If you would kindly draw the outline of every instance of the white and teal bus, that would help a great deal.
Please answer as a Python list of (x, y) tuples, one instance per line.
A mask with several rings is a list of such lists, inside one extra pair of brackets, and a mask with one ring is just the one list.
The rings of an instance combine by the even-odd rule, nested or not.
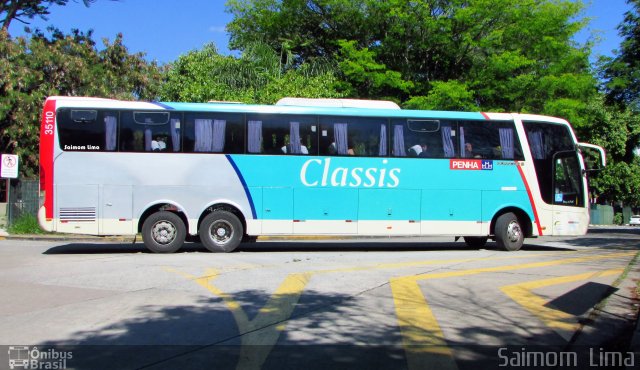
[(141, 235), (147, 248), (155, 252), (176, 252), (187, 238), (199, 238), (206, 248), (214, 252), (235, 250), (241, 242), (263, 235), (360, 235), (397, 236), (402, 235), (463, 237), (468, 246), (479, 247), (492, 239), (505, 250), (518, 250), (526, 237), (585, 234), (590, 220), (585, 162), (580, 147), (587, 146), (599, 150), (604, 164), (604, 153), (600, 147), (578, 143), (570, 125), (561, 118), (524, 114), (403, 110), (392, 102), (375, 101), (285, 98), (275, 105), (252, 105), (220, 102), (204, 103), (139, 102), (79, 97), (50, 97), (45, 102), (41, 126), (40, 173), (43, 204), (38, 214), (41, 227), (47, 231), (99, 235)]

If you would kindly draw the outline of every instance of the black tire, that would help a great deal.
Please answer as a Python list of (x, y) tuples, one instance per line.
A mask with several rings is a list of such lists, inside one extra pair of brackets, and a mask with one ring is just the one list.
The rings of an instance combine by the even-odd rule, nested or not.
[(467, 246), (471, 248), (482, 248), (486, 245), (488, 238), (489, 237), (474, 237), (466, 236), (465, 235), (464, 240)]
[(165, 211), (160, 211), (149, 216), (145, 221), (142, 228), (142, 233), (143, 241), (146, 247), (153, 252), (158, 253), (171, 253), (175, 252), (181, 248), (184, 242), (186, 235), (186, 227), (182, 219), (177, 215), (171, 212)]
[(235, 214), (227, 211), (218, 210), (211, 213), (205, 217), (200, 226), (199, 233), (202, 244), (211, 252), (231, 252), (237, 248), (241, 242), (244, 234), (242, 223)]
[(524, 242), (524, 234), (518, 218), (512, 213), (505, 213), (496, 219), (495, 230), (495, 239), (498, 246), (499, 247), (507, 251), (516, 251), (520, 249)]

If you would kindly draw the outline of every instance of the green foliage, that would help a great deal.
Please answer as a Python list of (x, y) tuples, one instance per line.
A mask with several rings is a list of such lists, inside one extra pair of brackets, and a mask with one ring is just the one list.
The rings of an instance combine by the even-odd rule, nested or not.
[(636, 158), (632, 163), (620, 162), (609, 163), (605, 169), (594, 177), (590, 179), (590, 186), (592, 194), (596, 194), (596, 200), (600, 203), (606, 203), (621, 202), (626, 205), (634, 207), (640, 206), (640, 194), (637, 189), (640, 189), (640, 158)]
[(182, 56), (167, 68), (166, 81), (161, 90), (160, 95), (163, 100), (205, 102), (210, 100), (227, 101), (239, 101), (247, 103), (260, 103), (273, 104), (282, 97), (289, 96), (315, 98), (331, 98), (344, 96), (333, 87), (338, 81), (330, 66), (321, 60), (311, 61), (297, 66), (287, 53), (278, 54), (266, 44), (252, 43), (239, 58), (220, 55), (213, 44), (206, 45), (202, 50), (196, 50)]
[(44, 232), (39, 226), (37, 218), (31, 214), (25, 213), (20, 217), (9, 227), (8, 232), (11, 234), (43, 234)]
[(427, 96), (420, 96), (412, 97), (404, 103), (404, 107), (410, 109), (441, 110), (468, 111), (474, 111), (478, 109), (475, 103), (473, 90), (471, 92), (466, 84), (458, 81), (446, 81), (448, 82), (435, 81)]
[[(314, 0), (310, 1), (230, 0), (227, 9), (235, 17), (228, 27), (231, 38), (231, 47), (243, 50), (253, 41), (262, 40), (276, 50), (286, 49), (293, 54), (299, 63), (318, 57), (333, 57), (339, 68), (341, 81), (338, 87), (352, 97), (389, 98), (402, 102), (411, 99), (406, 105), (444, 109), (462, 109), (548, 113), (558, 112), (578, 118), (574, 111), (584, 108), (584, 101), (596, 93), (596, 82), (589, 69), (589, 47), (577, 48), (572, 40), (573, 35), (585, 25), (579, 18), (582, 2), (566, 0), (421, 0), (408, 2), (403, 0)], [(284, 43), (282, 35), (288, 35)]]
[(358, 48), (355, 41), (338, 40), (338, 44), (340, 48), (338, 65), (343, 78), (339, 86), (350, 96), (369, 97), (376, 97), (407, 94), (414, 87), (412, 82), (403, 80), (400, 72), (387, 69), (385, 65), (375, 61), (375, 53), (367, 48)]
[(614, 214), (614, 221), (613, 221), (615, 225), (622, 225), (623, 223), (623, 214), (619, 212), (618, 212)]
[(39, 31), (34, 32), (30, 39), (22, 38), (11, 39), (6, 33), (0, 31), (0, 75), (6, 76), (0, 85), (0, 152), (18, 154), (21, 159), (21, 176), (34, 177), (38, 172), (38, 154), (40, 117), (45, 97), (57, 95), (106, 97), (129, 100), (140, 99), (150, 100), (156, 98), (162, 70), (153, 62), (147, 64), (142, 53), (129, 54), (119, 33), (113, 43), (103, 40), (103, 49), (98, 50), (91, 36), (91, 32), (85, 34), (76, 30), (71, 35), (66, 35), (53, 28), (50, 37)]
[(619, 33), (623, 38), (620, 48), (617, 54), (614, 58), (604, 58), (600, 61), (601, 67), (601, 75), (606, 82), (605, 87), (609, 101), (628, 106), (640, 112), (640, 0), (629, 0), (627, 1), (633, 8), (625, 13), (625, 17), (622, 23), (618, 27)]

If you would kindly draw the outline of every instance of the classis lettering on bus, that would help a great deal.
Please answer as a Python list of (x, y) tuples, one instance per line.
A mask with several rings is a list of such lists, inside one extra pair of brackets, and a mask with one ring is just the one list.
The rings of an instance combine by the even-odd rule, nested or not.
[[(323, 186), (342, 187), (364, 187), (369, 188), (374, 187), (391, 188), (395, 188), (400, 184), (400, 180), (398, 176), (401, 172), (401, 168), (380, 168), (372, 167), (368, 168), (358, 167), (351, 168), (343, 167), (331, 167), (331, 158), (325, 158), (324, 160), (318, 159), (310, 159), (303, 164), (300, 171), (300, 179), (303, 185), (309, 187)], [(381, 163), (383, 166), (388, 164), (388, 160), (384, 159)]]

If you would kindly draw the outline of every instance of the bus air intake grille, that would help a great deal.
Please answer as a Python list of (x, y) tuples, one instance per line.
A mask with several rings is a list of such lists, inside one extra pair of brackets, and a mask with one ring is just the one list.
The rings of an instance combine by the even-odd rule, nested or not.
[(96, 221), (96, 207), (82, 207), (80, 208), (60, 208), (60, 222), (92, 222)]

